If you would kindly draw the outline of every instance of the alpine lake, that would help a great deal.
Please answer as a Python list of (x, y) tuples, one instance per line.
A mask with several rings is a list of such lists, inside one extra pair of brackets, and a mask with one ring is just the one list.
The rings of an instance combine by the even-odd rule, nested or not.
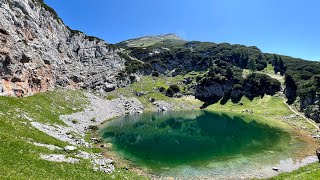
[(129, 115), (113, 119), (105, 123), (99, 133), (105, 141), (112, 143), (112, 150), (120, 157), (126, 160), (135, 166), (150, 174), (161, 177), (200, 178), (252, 178), (269, 177), (274, 173), (272, 167), (284, 161), (295, 161), (299, 157), (307, 155), (302, 153), (308, 146), (312, 147), (307, 140), (303, 140), (299, 134), (282, 122), (266, 122), (262, 119), (255, 119), (249, 115), (235, 114), (196, 110), (198, 111), (164, 112), (148, 113)]

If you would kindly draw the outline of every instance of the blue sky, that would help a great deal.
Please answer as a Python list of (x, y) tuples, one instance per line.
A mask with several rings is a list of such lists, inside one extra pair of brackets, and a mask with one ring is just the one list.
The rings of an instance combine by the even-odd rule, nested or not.
[(47, 4), (54, 8), (65, 23), (72, 28), (80, 30), (90, 35), (100, 37), (110, 43), (114, 43), (131, 38), (147, 35), (163, 34), (168, 33), (175, 33), (187, 40), (195, 40), (217, 42), (215, 43), (225, 42), (236, 44), (253, 45), (258, 47), (264, 52), (277, 53), (312, 60), (320, 60), (320, 0), (44, 0)]

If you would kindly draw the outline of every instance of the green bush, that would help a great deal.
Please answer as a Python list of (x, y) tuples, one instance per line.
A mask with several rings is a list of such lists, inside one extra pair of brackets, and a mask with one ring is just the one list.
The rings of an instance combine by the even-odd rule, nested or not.
[(156, 71), (154, 71), (154, 73), (153, 71), (151, 75), (155, 77), (159, 77), (160, 75), (160, 73)]
[(166, 96), (171, 97), (173, 97), (174, 93), (175, 94), (173, 90), (170, 88), (168, 88), (166, 92)]
[(95, 125), (91, 125), (87, 128), (94, 131), (100, 130), (99, 129), (99, 127)]
[(178, 85), (174, 84), (175, 85), (170, 85), (169, 89), (173, 89), (171, 90), (175, 93), (180, 92), (180, 87)]

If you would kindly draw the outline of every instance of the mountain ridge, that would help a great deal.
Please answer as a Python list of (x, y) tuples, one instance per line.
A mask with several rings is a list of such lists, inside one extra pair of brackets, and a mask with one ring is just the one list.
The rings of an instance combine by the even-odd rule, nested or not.
[[(314, 120), (320, 120), (319, 107), (319, 84), (320, 67), (319, 63), (315, 63), (285, 56), (263, 53), (256, 46), (233, 45), (226, 43), (215, 43), (195, 41), (186, 41), (174, 34), (168, 34), (152, 36), (146, 36), (125, 41), (112, 45), (98, 38), (86, 35), (79, 31), (68, 28), (57, 15), (53, 9), (44, 4), (42, 0), (37, 1), (31, 0), (0, 0), (1, 4), (0, 17), (0, 45), (1, 49), (0, 58), (0, 95), (23, 97), (50, 90), (56, 87), (62, 87), (72, 89), (84, 89), (96, 91), (102, 94), (127, 85), (138, 80), (143, 75), (156, 75), (171, 76), (182, 75), (192, 71), (211, 72), (206, 75), (198, 78), (197, 84), (206, 86), (211, 83), (209, 88), (202, 88), (207, 95), (228, 95), (232, 92), (244, 94), (240, 87), (251, 88), (247, 85), (252, 85), (253, 81), (247, 81), (239, 75), (240, 70), (251, 68), (260, 71), (266, 68), (268, 64), (272, 64), (275, 73), (285, 75), (287, 79), (285, 93), (290, 103), (299, 102), (301, 110)], [(229, 84), (225, 92), (216, 88), (226, 89), (223, 85), (226, 79), (229, 83), (232, 78), (233, 83)], [(274, 80), (259, 76), (254, 77), (269, 82)], [(261, 90), (253, 90), (255, 95), (265, 93)], [(275, 89), (264, 89), (273, 94)], [(232, 87), (234, 82), (239, 82), (236, 87)], [(234, 81), (236, 73), (239, 78)], [(250, 96), (254, 94), (246, 94)]]
[(57, 16), (53, 9), (45, 5), (42, 0), (38, 1), (28, 0), (14, 0), (10, 1), (4, 0), (0, 0), (1, 11), (0, 12), (0, 38), (1, 40), (0, 45), (1, 49), (0, 58), (1, 67), (0, 76), (0, 94), (10, 96), (26, 96), (52, 89), (58, 86), (73, 89), (90, 89), (100, 91), (106, 91), (122, 85), (120, 84), (126, 80), (119, 82), (114, 76), (124, 69), (124, 61), (118, 54), (119, 49), (116, 49), (99, 38), (88, 36), (81, 32), (76, 30), (72, 30), (63, 23)]
[(134, 38), (122, 41), (118, 43), (115, 44), (121, 46), (136, 47), (145, 47), (153, 45), (157, 43), (162, 42), (166, 40), (172, 40), (181, 41), (185, 41), (184, 39), (173, 33), (168, 33), (168, 34), (150, 35), (139, 37)]

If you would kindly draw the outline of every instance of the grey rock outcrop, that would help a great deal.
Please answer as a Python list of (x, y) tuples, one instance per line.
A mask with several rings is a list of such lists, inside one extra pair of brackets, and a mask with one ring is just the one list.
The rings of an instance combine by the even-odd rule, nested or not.
[(60, 86), (72, 89), (78, 89), (83, 88), (104, 91), (108, 91), (112, 90), (120, 84), (116, 79), (117, 74), (125, 69), (125, 60), (118, 56), (119, 50), (113, 48), (103, 40), (94, 37), (88, 36), (81, 32), (69, 29), (55, 14), (54, 12), (47, 8), (39, 0), (0, 0), (0, 95), (15, 96), (25, 96), (52, 89), (56, 86)]
[(73, 146), (67, 146), (63, 148), (65, 149), (64, 150), (67, 152), (72, 152), (76, 150), (77, 148)]
[(201, 98), (205, 98), (203, 99), (209, 98), (213, 96), (220, 97), (220, 98), (225, 96), (225, 93), (232, 90), (232, 84), (230, 83), (222, 83), (213, 82), (206, 84), (202, 85), (198, 85), (197, 88), (197, 92), (196, 90), (195, 96)]
[(300, 97), (300, 111), (304, 112), (307, 117), (312, 119), (316, 121), (316, 122), (320, 122), (320, 94), (316, 93), (314, 94), (310, 93), (310, 94)]

